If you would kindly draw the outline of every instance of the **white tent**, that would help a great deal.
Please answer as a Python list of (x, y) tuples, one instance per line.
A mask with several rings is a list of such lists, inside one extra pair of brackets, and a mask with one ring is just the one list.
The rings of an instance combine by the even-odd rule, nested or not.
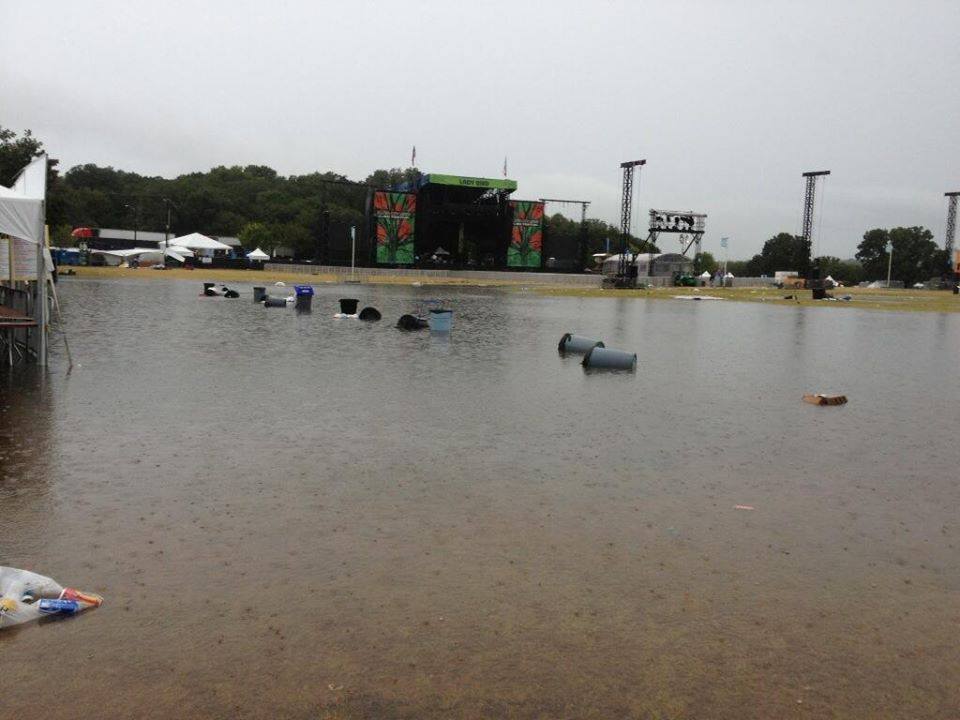
[(251, 260), (260, 261), (269, 260), (270, 256), (258, 247), (253, 251), (246, 254), (246, 257)]
[(214, 239), (195, 232), (188, 235), (174, 238), (170, 240), (169, 245), (172, 247), (178, 247), (185, 248), (196, 251), (213, 251), (217, 250), (230, 251), (232, 247)]
[(46, 192), (47, 155), (41, 155), (33, 160), (20, 174), (11, 188), (0, 186), (0, 232), (36, 244), (44, 244), (44, 227), (45, 223), (44, 204)]
[(702, 279), (708, 280), (712, 277), (709, 271), (704, 271), (699, 277)]
[[(124, 259), (135, 257), (139, 257), (142, 261), (145, 255), (151, 260), (158, 262), (160, 257), (160, 250), (151, 248), (133, 248), (131, 249), (101, 250), (92, 250), (89, 254), (96, 254)], [(180, 262), (184, 261), (185, 257), (194, 257), (194, 252), (186, 248), (173, 246), (165, 249), (163, 254), (167, 257), (170, 257)], [(155, 256), (155, 258), (150, 258), (148, 256)]]
[(735, 277), (732, 273), (728, 272), (724, 275), (724, 279), (731, 279), (735, 278)]

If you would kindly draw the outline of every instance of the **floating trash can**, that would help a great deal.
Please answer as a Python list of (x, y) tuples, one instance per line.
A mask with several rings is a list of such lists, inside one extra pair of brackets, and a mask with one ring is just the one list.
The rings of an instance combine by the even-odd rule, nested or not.
[(314, 293), (314, 289), (309, 285), (295, 285), (295, 295), (296, 299), (295, 304), (297, 310), (303, 312), (308, 312), (311, 310), (312, 300)]
[(441, 308), (436, 308), (429, 311), (428, 321), (429, 327), (432, 332), (450, 332), (452, 325), (453, 311)]
[(218, 295), (214, 288), (216, 283), (208, 282), (203, 283), (203, 288), (202, 295), (208, 297), (212, 297)]
[(280, 297), (274, 297), (268, 296), (264, 299), (263, 303), (265, 307), (286, 307), (287, 303), (286, 298)]
[(356, 315), (359, 301), (356, 299), (341, 298), (339, 301), (340, 307), (340, 313), (343, 315)]
[(256, 285), (253, 289), (254, 302), (261, 302), (265, 300), (267, 296), (265, 287), (256, 287)]
[(589, 350), (584, 357), (582, 364), (583, 368), (598, 369), (635, 370), (637, 362), (637, 354), (624, 351), (597, 346)]
[(362, 321), (373, 322), (381, 320), (381, 313), (376, 308), (370, 307), (364, 307), (359, 314), (359, 319)]
[(562, 353), (566, 353), (585, 354), (595, 347), (606, 347), (602, 341), (566, 333), (561, 339), (558, 345), (558, 351)]
[(224, 286), (223, 291), (224, 289), (223, 296), (226, 298), (234, 299), (239, 298), (239, 293), (238, 291), (227, 288)]
[(398, 329), (411, 331), (423, 329), (427, 327), (428, 323), (425, 319), (409, 314), (405, 314), (400, 317), (396, 325)]

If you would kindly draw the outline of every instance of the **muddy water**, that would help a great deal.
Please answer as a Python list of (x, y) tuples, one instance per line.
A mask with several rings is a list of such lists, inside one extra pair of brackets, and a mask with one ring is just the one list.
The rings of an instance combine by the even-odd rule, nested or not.
[[(81, 617), (0, 632), (0, 717), (476, 718), (762, 718), (783, 717), (944, 718), (960, 716), (960, 540), (958, 460), (960, 317), (669, 301), (546, 298), (486, 289), (441, 291), (457, 311), (450, 339), (395, 331), (394, 319), (437, 290), (367, 287), (320, 289), (311, 316), (255, 306), (248, 293), (236, 301), (198, 299), (198, 283), (65, 280), (60, 287), (78, 368), (65, 375), (61, 348), (48, 375), (22, 369), (0, 379), (0, 564), (28, 567), (108, 597), (104, 607)], [(640, 354), (636, 375), (586, 375), (575, 360), (557, 357), (556, 342), (566, 330), (594, 335)], [(353, 293), (384, 311), (380, 325), (333, 320), (334, 298)], [(840, 408), (816, 408), (799, 401), (810, 390), (844, 391), (852, 401)]]

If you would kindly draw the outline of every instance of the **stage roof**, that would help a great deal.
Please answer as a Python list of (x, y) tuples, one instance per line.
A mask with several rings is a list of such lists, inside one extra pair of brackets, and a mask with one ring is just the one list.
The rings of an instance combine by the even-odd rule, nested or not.
[[(427, 185), (443, 185), (470, 188), (503, 190), (511, 192), (517, 189), (517, 181), (504, 178), (488, 178), (432, 173), (421, 175), (415, 189), (419, 189)], [(397, 188), (408, 192), (414, 189), (410, 183), (405, 183)]]

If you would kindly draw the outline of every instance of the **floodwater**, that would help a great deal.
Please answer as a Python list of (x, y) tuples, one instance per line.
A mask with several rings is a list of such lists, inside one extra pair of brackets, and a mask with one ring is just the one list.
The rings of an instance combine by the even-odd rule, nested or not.
[[(62, 280), (60, 290), (77, 367), (67, 376), (61, 344), (48, 374), (22, 367), (0, 379), (0, 564), (29, 568), (106, 597), (105, 606), (77, 617), (0, 632), (0, 716), (152, 718), (960, 718), (960, 498), (958, 437), (960, 317), (728, 303), (561, 298), (495, 290), (347, 286), (318, 288), (312, 315), (254, 305), (248, 286), (240, 300), (200, 299), (198, 282)], [(640, 356), (636, 374), (590, 374), (555, 350), (567, 330), (597, 337)], [(450, 338), (397, 331), (392, 324), (420, 298), (441, 295), (456, 309)], [(384, 311), (379, 325), (332, 319), (336, 298), (347, 294)], [(800, 401), (808, 391), (844, 392), (848, 406), (819, 408)]]

